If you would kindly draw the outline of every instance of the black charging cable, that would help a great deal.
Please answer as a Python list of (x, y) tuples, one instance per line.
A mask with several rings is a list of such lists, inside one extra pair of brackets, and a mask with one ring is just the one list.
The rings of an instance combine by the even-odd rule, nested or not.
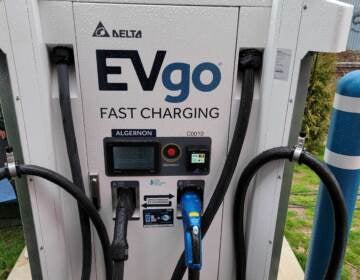
[(199, 280), (200, 278), (200, 271), (198, 270), (193, 269), (189, 269), (188, 272), (189, 276), (188, 274), (188, 279), (191, 280)]
[(319, 177), (328, 191), (333, 206), (335, 222), (334, 242), (333, 242), (330, 261), (324, 276), (324, 280), (336, 280), (344, 256), (347, 238), (347, 209), (341, 189), (335, 177), (328, 167), (322, 162), (309, 153), (303, 150), (299, 152), (298, 148), (278, 147), (266, 151), (255, 157), (245, 168), (238, 182), (233, 209), (233, 233), (235, 246), (236, 266), (236, 280), (246, 280), (246, 259), (247, 255), (245, 243), (244, 221), (245, 205), (245, 199), (251, 181), (257, 171), (266, 164), (273, 161), (286, 159), (290, 161), (296, 160), (300, 164), (304, 164), (314, 171)]
[(112, 266), (111, 256), (110, 251), (110, 243), (106, 229), (106, 228), (100, 216), (95, 208), (92, 203), (78, 186), (73, 183), (63, 176), (53, 171), (39, 166), (33, 165), (18, 165), (12, 164), (12, 167), (0, 168), (0, 180), (6, 178), (10, 179), (12, 177), (24, 175), (28, 175), (40, 177), (49, 181), (55, 184), (60, 187), (75, 198), (77, 201), (79, 206), (85, 214), (88, 220), (90, 218), (98, 234), (101, 244), (103, 252), (106, 272), (106, 280), (111, 280)]
[(136, 206), (136, 202), (135, 193), (134, 189), (128, 188), (117, 188), (118, 194), (118, 204), (116, 210), (114, 232), (113, 241), (111, 245), (111, 255), (113, 263), (113, 267), (112, 280), (124, 280), (124, 263), (128, 258), (128, 250), (129, 248), (127, 240), (127, 228), (129, 219), (131, 218), (134, 212)]
[[(240, 155), (245, 138), (250, 118), (254, 91), (255, 73), (260, 69), (262, 62), (262, 53), (255, 49), (247, 49), (241, 51), (239, 57), (239, 72), (242, 76), (242, 87), (240, 104), (237, 119), (231, 144), (223, 169), (218, 182), (204, 214), (202, 222), (202, 238), (205, 236), (220, 206), (223, 201), (237, 165), (238, 160)], [(181, 280), (186, 270), (184, 251), (178, 261), (171, 278), (173, 280)]]
[[(74, 64), (73, 51), (69, 48), (60, 46), (54, 48), (51, 54), (52, 62), (57, 66), (59, 93), (59, 97), (64, 133), (72, 177), (74, 183), (84, 194), (85, 191), (77, 145), (73, 119), (71, 105), (69, 81), (69, 65)], [(90, 280), (92, 260), (92, 247), (90, 223), (89, 219), (83, 209), (78, 205), (82, 238), (82, 273), (81, 280)]]

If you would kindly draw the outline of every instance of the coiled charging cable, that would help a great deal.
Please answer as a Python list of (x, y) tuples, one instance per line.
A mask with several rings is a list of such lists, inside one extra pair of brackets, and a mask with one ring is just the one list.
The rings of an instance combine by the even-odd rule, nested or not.
[(233, 209), (233, 233), (235, 245), (236, 265), (236, 280), (246, 280), (246, 257), (247, 255), (245, 243), (244, 218), (245, 208), (245, 199), (251, 181), (257, 171), (266, 164), (273, 161), (286, 159), (290, 161), (296, 161), (300, 164), (304, 164), (316, 173), (322, 181), (327, 189), (333, 206), (335, 222), (334, 240), (330, 260), (324, 278), (326, 280), (335, 280), (341, 267), (346, 245), (347, 237), (347, 209), (341, 189), (335, 177), (325, 164), (300, 147), (291, 148), (289, 147), (277, 147), (265, 151), (254, 158), (245, 168), (238, 182)]

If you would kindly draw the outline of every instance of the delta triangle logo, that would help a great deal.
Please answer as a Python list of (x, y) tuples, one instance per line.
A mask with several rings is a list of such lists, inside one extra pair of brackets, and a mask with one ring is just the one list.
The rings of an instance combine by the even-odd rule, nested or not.
[(95, 37), (110, 37), (109, 33), (107, 31), (102, 23), (103, 22), (99, 22), (92, 36)]

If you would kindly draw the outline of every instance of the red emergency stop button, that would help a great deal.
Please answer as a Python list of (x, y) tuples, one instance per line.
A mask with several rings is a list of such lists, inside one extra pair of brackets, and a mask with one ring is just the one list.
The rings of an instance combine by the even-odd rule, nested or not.
[(164, 156), (166, 160), (174, 161), (178, 159), (180, 157), (181, 151), (179, 146), (175, 144), (167, 144), (163, 149), (163, 156)]
[(166, 152), (168, 157), (171, 158), (176, 156), (177, 154), (177, 150), (175, 148), (171, 147), (169, 148), (168, 148)]

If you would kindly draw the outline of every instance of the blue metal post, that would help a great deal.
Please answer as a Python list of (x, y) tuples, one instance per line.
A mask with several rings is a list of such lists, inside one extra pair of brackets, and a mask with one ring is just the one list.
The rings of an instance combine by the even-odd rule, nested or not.
[[(360, 71), (354, 71), (342, 77), (338, 83), (331, 119), (325, 155), (325, 162), (334, 174), (339, 182), (341, 186), (347, 206), (348, 212), (349, 230), (351, 225), (352, 217), (356, 202), (358, 189), (360, 184)], [(312, 280), (316, 280), (323, 279), (324, 273), (329, 260), (331, 245), (333, 241), (334, 226), (333, 219), (333, 209), (327, 192), (321, 184), (320, 186), (311, 244), (305, 279)]]

